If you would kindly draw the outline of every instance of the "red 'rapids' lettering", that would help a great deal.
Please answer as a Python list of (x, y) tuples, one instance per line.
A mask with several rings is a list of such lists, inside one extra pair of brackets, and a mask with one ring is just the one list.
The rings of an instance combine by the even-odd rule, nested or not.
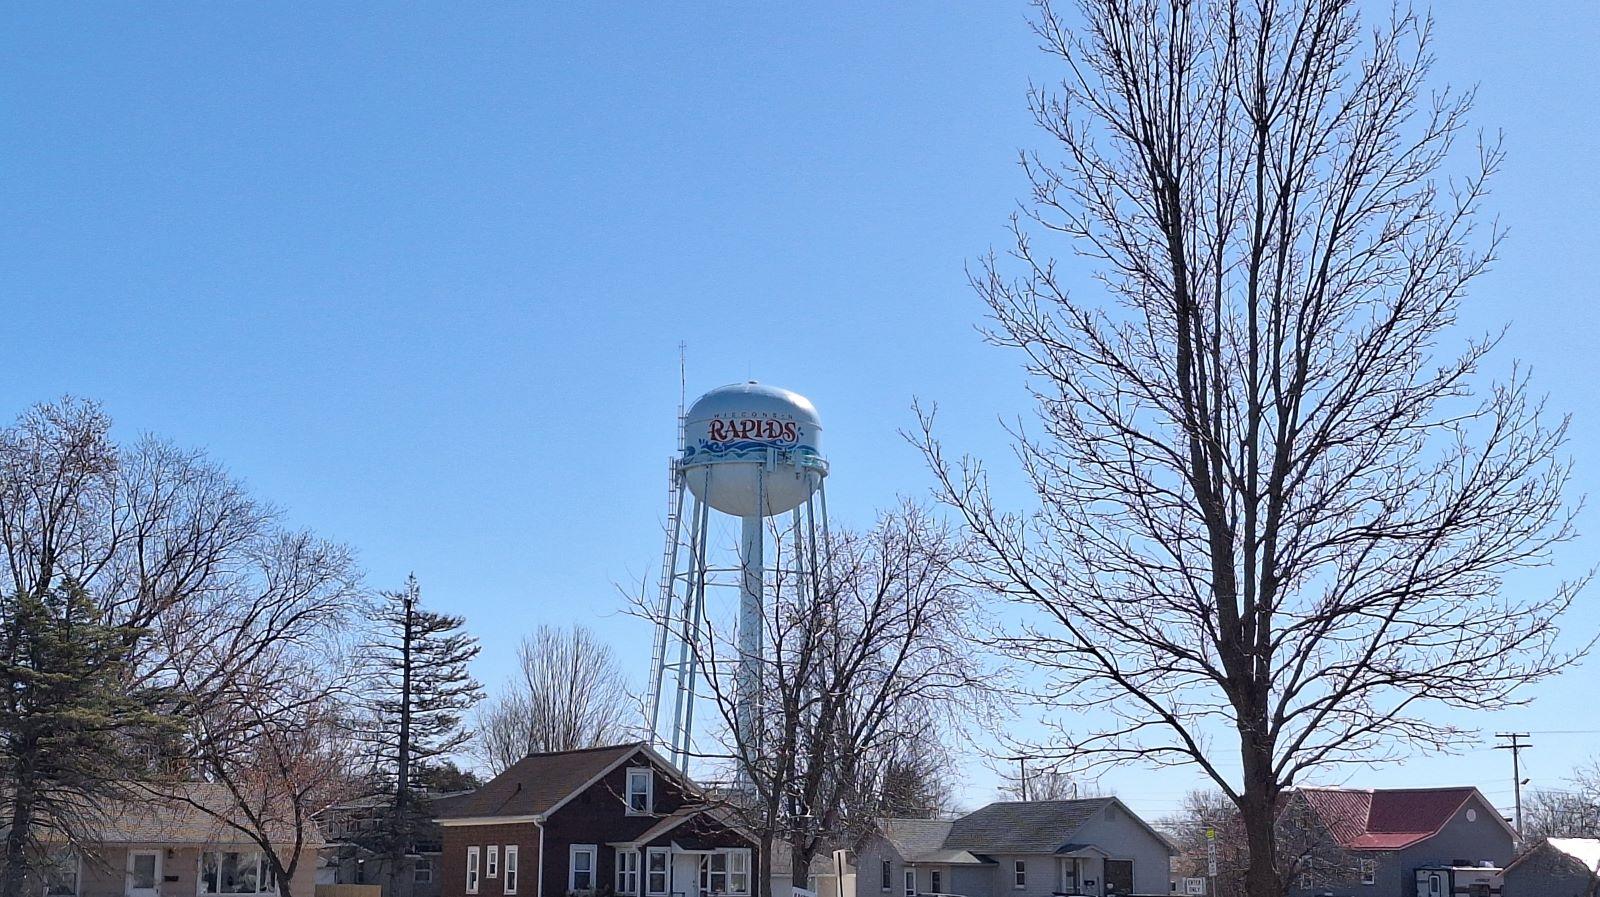
[(798, 430), (796, 422), (788, 421), (747, 419), (732, 421), (712, 419), (708, 426), (710, 441), (719, 443), (740, 439), (798, 442)]

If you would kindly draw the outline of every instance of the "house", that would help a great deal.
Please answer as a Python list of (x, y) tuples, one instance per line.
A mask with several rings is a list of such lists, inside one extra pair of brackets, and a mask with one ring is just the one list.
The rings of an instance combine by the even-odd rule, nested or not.
[(1506, 867), (1503, 876), (1505, 897), (1600, 897), (1600, 839), (1586, 838), (1550, 838), (1541, 841), (1518, 856)]
[(415, 796), (420, 806), (430, 814), (428, 820), (418, 828), (415, 841), (409, 845), (401, 869), (391, 872), (387, 858), (378, 856), (373, 849), (373, 837), (390, 823), (394, 796), (388, 793), (368, 796), (341, 802), (325, 810), (317, 816), (326, 839), (320, 858), (317, 884), (370, 884), (382, 886), (385, 897), (439, 897), (441, 889), (439, 869), (442, 843), (439, 827), (431, 819), (433, 803), (471, 793), (465, 790), (445, 793), (418, 792)]
[[(1289, 897), (1348, 897), (1417, 897), (1419, 872), (1438, 871), (1444, 881), (1469, 877), (1492, 878), (1482, 870), (1503, 868), (1513, 857), (1514, 831), (1476, 788), (1368, 789), (1303, 787), (1288, 794), (1279, 828), (1309, 828), (1312, 842), (1324, 845), (1329, 849), (1299, 851), (1300, 867), (1290, 883)], [(1280, 838), (1292, 842), (1292, 834), (1280, 834)]]
[[(320, 836), (314, 825), (304, 832), (292, 880), (282, 889), (274, 879), (269, 861), (245, 834), (218, 819), (216, 814), (226, 816), (235, 803), (223, 785), (191, 783), (179, 786), (165, 786), (172, 796), (150, 796), (114, 802), (97, 814), (101, 818), (78, 849), (61, 848), (55, 855), (55, 864), (34, 883), (42, 897), (200, 897), (214, 894), (229, 897), (275, 897), (286, 890), (295, 897), (313, 897)], [(286, 824), (271, 833), (275, 853), (286, 863), (296, 852), (293, 827)]]
[(620, 897), (693, 897), (750, 895), (757, 862), (757, 841), (735, 825), (684, 776), (643, 742), (528, 756), (470, 794), (436, 802), (435, 811), (442, 833), (441, 897), (565, 897), (614, 893)]
[(919, 895), (953, 894), (965, 897), (1051, 897), (1055, 895), (1095, 895), (1165, 894), (1169, 892), (1172, 844), (1115, 797), (1059, 801), (997, 802), (955, 819), (880, 819), (877, 832), (855, 855), (853, 883), (846, 881), (846, 897), (915, 897)]

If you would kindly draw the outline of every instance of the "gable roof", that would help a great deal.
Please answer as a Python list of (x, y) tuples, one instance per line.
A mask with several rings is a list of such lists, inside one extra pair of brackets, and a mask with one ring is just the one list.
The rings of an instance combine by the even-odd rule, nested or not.
[(1115, 798), (1092, 798), (1080, 800), (1003, 802), (993, 803), (953, 821), (943, 846), (968, 850), (977, 853), (1003, 853), (1054, 854), (1073, 841), (1073, 837), (1084, 824), (1115, 802)]
[(1564, 855), (1583, 868), (1591, 875), (1600, 878), (1600, 839), (1590, 838), (1547, 838), (1539, 844), (1524, 852), (1506, 866), (1507, 872), (1520, 865), (1528, 858), (1543, 850), (1551, 850)]
[(645, 754), (661, 773), (677, 779), (692, 792), (693, 786), (643, 742), (528, 755), (475, 791), (434, 802), (435, 815), (439, 820), (496, 817), (527, 817), (548, 815), (609, 772), (640, 753)]
[[(1487, 802), (1473, 787), (1406, 789), (1362, 789), (1303, 787), (1296, 791), (1330, 834), (1342, 847), (1353, 850), (1397, 850), (1414, 845), (1437, 835), (1462, 807), (1475, 797), (1487, 807)], [(1509, 829), (1498, 813), (1491, 810), (1487, 815), (1509, 833)]]
[(879, 833), (893, 846), (903, 859), (913, 860), (942, 849), (952, 826), (951, 820), (910, 818), (880, 818), (878, 822)]

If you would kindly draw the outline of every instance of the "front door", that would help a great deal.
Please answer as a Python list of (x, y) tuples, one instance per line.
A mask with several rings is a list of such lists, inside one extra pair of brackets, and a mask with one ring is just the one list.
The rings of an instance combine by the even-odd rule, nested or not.
[(1112, 860), (1108, 859), (1103, 862), (1104, 889), (1103, 894), (1108, 895), (1128, 895), (1133, 893), (1133, 863), (1129, 860)]
[(161, 880), (162, 856), (161, 851), (149, 850), (130, 850), (128, 854), (126, 874), (125, 897), (159, 897), (159, 885)]

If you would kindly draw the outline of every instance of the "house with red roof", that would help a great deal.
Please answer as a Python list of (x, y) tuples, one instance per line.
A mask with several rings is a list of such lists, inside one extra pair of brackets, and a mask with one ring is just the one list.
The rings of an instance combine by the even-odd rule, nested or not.
[[(1489, 880), (1493, 875), (1471, 871), (1504, 868), (1514, 856), (1514, 831), (1476, 788), (1363, 789), (1304, 787), (1289, 793), (1282, 818), (1307, 829), (1330, 850), (1305, 850), (1288, 893), (1292, 897), (1454, 897), (1449, 881)], [(1418, 873), (1449, 869), (1464, 870), (1452, 876), (1443, 876), (1436, 895), (1418, 887)], [(1493, 885), (1462, 885), (1456, 894), (1499, 893)]]

